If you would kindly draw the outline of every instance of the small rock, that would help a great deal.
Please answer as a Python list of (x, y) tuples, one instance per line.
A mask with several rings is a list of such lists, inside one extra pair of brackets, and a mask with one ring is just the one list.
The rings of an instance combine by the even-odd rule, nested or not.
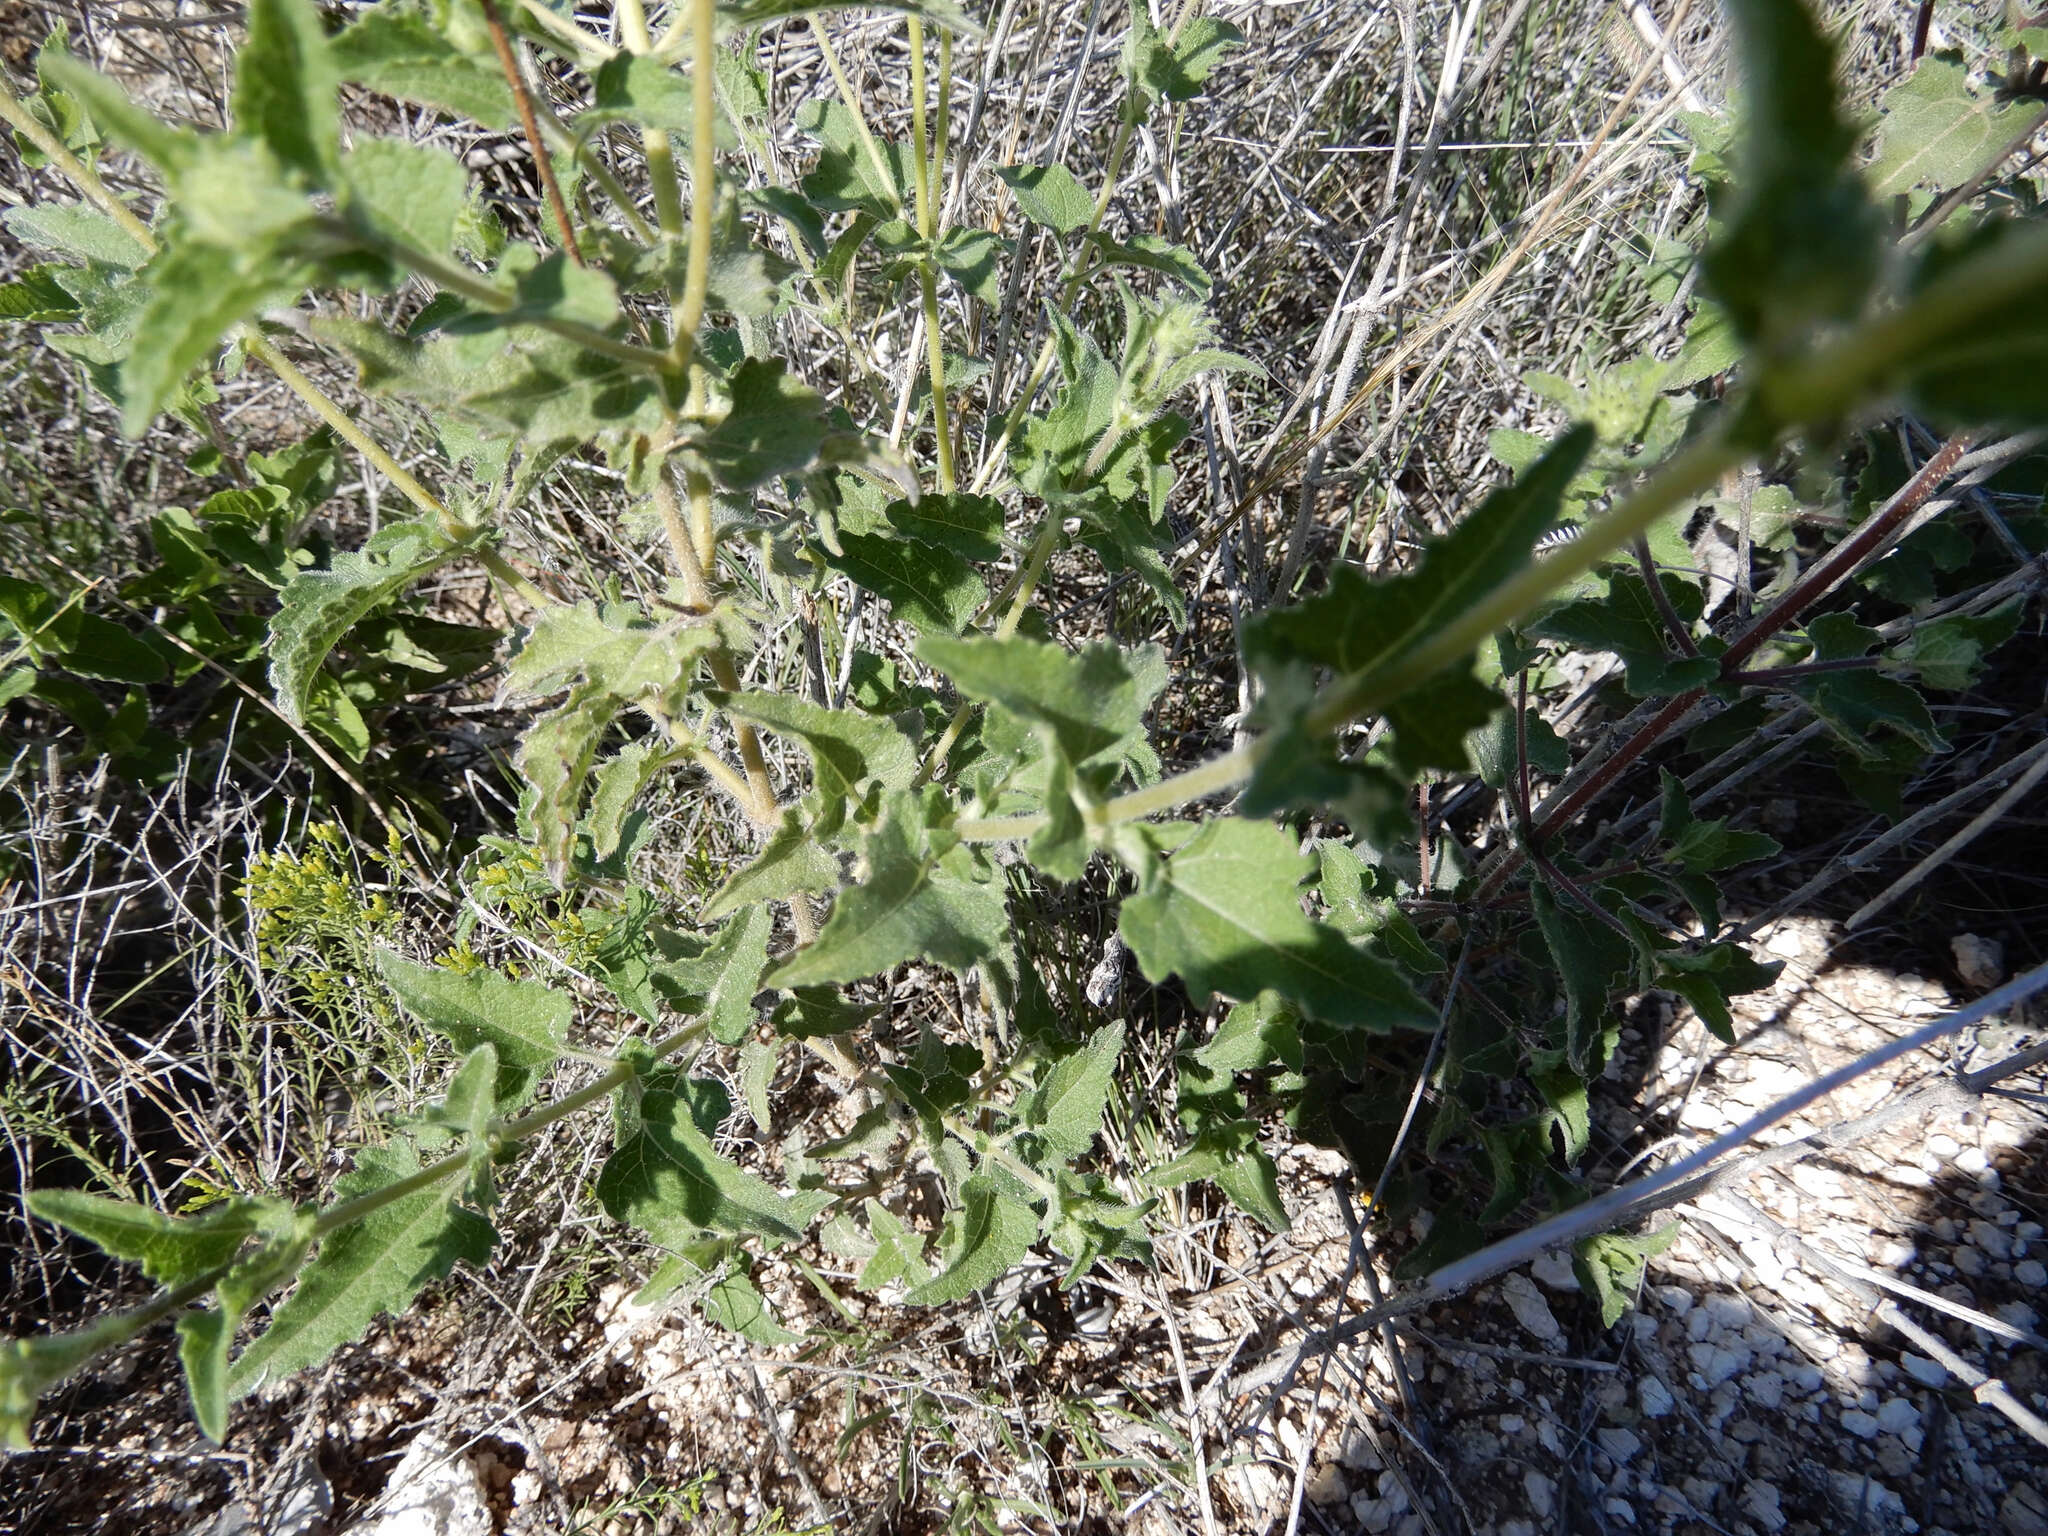
[(1602, 1428), (1596, 1434), (1603, 1451), (1619, 1466), (1628, 1464), (1641, 1449), (1641, 1440), (1629, 1430), (1617, 1428)]
[(1919, 1411), (1904, 1398), (1894, 1397), (1885, 1401), (1877, 1413), (1877, 1422), (1886, 1434), (1899, 1435), (1919, 1424)]
[(1960, 1144), (1951, 1136), (1941, 1133), (1928, 1136), (1926, 1143), (1926, 1151), (1943, 1160), (1952, 1159), (1961, 1149)]
[(1637, 1382), (1638, 1403), (1643, 1414), (1651, 1418), (1660, 1418), (1669, 1414), (1675, 1406), (1675, 1397), (1667, 1386), (1655, 1376), (1645, 1376)]
[(1893, 1270), (1903, 1270), (1912, 1264), (1917, 1256), (1917, 1250), (1912, 1243), (1895, 1238), (1886, 1241), (1880, 1246), (1874, 1257), (1878, 1266)]
[(2005, 950), (2000, 941), (1971, 933), (1961, 933), (1951, 938), (1950, 946), (1960, 978), (1971, 988), (1989, 989), (1997, 986), (2005, 976)]
[(1530, 1264), (1530, 1275), (1549, 1289), (1576, 1294), (1580, 1288), (1569, 1253), (1553, 1252), (1542, 1255)]
[(1508, 1306), (1524, 1329), (1539, 1341), (1552, 1344), (1563, 1338), (1563, 1331), (1545, 1299), (1527, 1276), (1517, 1273), (1503, 1278), (1501, 1289)]
[(1709, 1387), (1717, 1386), (1734, 1378), (1750, 1364), (1751, 1354), (1747, 1347), (1722, 1344), (1709, 1340), (1690, 1345), (1687, 1354)]
[(1880, 1425), (1876, 1416), (1858, 1409), (1851, 1409), (1841, 1413), (1840, 1424), (1844, 1431), (1861, 1439), (1874, 1439), (1880, 1431)]
[(1983, 1254), (1974, 1247), (1958, 1247), (1953, 1254), (1954, 1263), (1958, 1272), (1969, 1278), (1982, 1278), (1987, 1271), (1987, 1262)]
[(1523, 1479), (1525, 1496), (1532, 1514), (1547, 1521), (1555, 1509), (1557, 1485), (1555, 1481), (1532, 1469), (1526, 1472)]
[(1901, 1366), (1905, 1373), (1921, 1385), (1933, 1388), (1940, 1388), (1947, 1382), (1948, 1373), (1941, 1364), (1931, 1359), (1908, 1353), (1901, 1356)]
[(1663, 1285), (1654, 1288), (1654, 1295), (1677, 1317), (1683, 1318), (1693, 1309), (1695, 1302), (1693, 1295), (1683, 1287), (1676, 1285)]
[(1333, 1463), (1326, 1463), (1313, 1469), (1306, 1482), (1305, 1491), (1309, 1501), (1319, 1506), (1332, 1504), (1347, 1499), (1349, 1492), (1348, 1483), (1341, 1469)]
[(1720, 1294), (1709, 1296), (1704, 1304), (1706, 1311), (1717, 1325), (1725, 1329), (1739, 1330), (1751, 1323), (1753, 1316), (1753, 1311), (1749, 1303), (1742, 1297)]
[(2024, 1286), (2031, 1288), (2038, 1288), (2048, 1283), (2048, 1267), (2038, 1260), (2026, 1259), (2014, 1265), (2013, 1276), (2015, 1281)]
[(474, 1462), (460, 1454), (450, 1455), (452, 1447), (432, 1433), (423, 1433), (415, 1438), (391, 1475), (382, 1501), (382, 1511), (373, 1521), (357, 1528), (357, 1536), (491, 1536), (494, 1522), (486, 1501), (486, 1490)]
[(1970, 1223), (1969, 1231), (1972, 1244), (1992, 1259), (2003, 1260), (2011, 1258), (2012, 1240), (2006, 1231), (1994, 1223), (1978, 1219)]
[(1780, 1407), (1783, 1401), (1786, 1380), (1774, 1371), (1764, 1371), (1744, 1378), (1743, 1386), (1750, 1401), (1766, 1411), (1774, 1411)]
[(1787, 1522), (1781, 1508), (1781, 1494), (1776, 1485), (1768, 1481), (1752, 1480), (1743, 1489), (1739, 1500), (1741, 1509), (1764, 1532), (1775, 1532), (1783, 1528)]
[(1636, 1514), (1631, 1502), (1624, 1498), (1611, 1498), (1605, 1501), (1603, 1508), (1611, 1520), (1623, 1525), (1632, 1526), (1636, 1524)]

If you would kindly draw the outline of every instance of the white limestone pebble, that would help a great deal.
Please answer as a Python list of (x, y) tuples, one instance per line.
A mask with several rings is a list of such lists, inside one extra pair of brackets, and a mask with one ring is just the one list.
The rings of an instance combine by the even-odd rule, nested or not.
[(1841, 1413), (1840, 1423), (1843, 1430), (1861, 1439), (1873, 1439), (1880, 1431), (1881, 1426), (1876, 1416), (1858, 1409), (1852, 1409)]
[(1563, 1337), (1563, 1330), (1540, 1291), (1526, 1275), (1517, 1273), (1506, 1276), (1501, 1283), (1503, 1296), (1520, 1325), (1535, 1338), (1546, 1343), (1556, 1342)]
[(1632, 1431), (1620, 1428), (1602, 1428), (1597, 1433), (1597, 1438), (1603, 1451), (1618, 1465), (1627, 1465), (1641, 1449), (1641, 1441)]
[(1893, 1397), (1884, 1402), (1877, 1414), (1877, 1422), (1884, 1433), (1901, 1435), (1911, 1428), (1918, 1426), (1920, 1419), (1919, 1411), (1905, 1398)]
[(1908, 1353), (1901, 1356), (1901, 1366), (1905, 1373), (1918, 1383), (1928, 1387), (1939, 1388), (1947, 1382), (1948, 1373), (1941, 1364), (1931, 1359)]
[(1675, 1406), (1675, 1397), (1667, 1386), (1655, 1376), (1645, 1376), (1637, 1382), (1637, 1396), (1640, 1409), (1646, 1417), (1660, 1418), (1670, 1414)]

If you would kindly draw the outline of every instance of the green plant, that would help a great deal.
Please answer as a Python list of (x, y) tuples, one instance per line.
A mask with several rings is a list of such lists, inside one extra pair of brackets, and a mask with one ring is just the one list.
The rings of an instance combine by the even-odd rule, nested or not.
[[(1875, 796), (1941, 739), (1913, 685), (1952, 686), (2017, 625), (2016, 608), (1932, 618), (1892, 644), (1846, 611), (1806, 614), (1865, 568), (1990, 422), (2038, 420), (2048, 408), (2030, 299), (2048, 270), (2048, 229), (1998, 217), (1955, 231), (1941, 208), (1897, 242), (1858, 171), (1826, 44), (1797, 0), (1737, 3), (1751, 109), (1730, 163), (1698, 267), (1708, 295), (1681, 358), (1536, 386), (1588, 418), (1552, 441), (1497, 439), (1520, 473), (1391, 580), (1337, 569), (1320, 594), (1243, 626), (1261, 734), (1217, 759), (1166, 777), (1146, 722), (1168, 679), (1158, 648), (1053, 644), (1031, 600), (1068, 533), (1178, 613), (1166, 519), (1187, 384), (1248, 362), (1216, 346), (1194, 257), (1154, 235), (1112, 239), (1104, 223), (1127, 149), (1150, 114), (1196, 95), (1235, 36), (1187, 7), (1163, 34), (1135, 7), (1124, 52), (1127, 106), (1094, 194), (1062, 165), (1005, 167), (1003, 193), (1058, 249), (1045, 341), (1013, 397), (991, 400), (946, 346), (950, 305), (995, 300), (1009, 246), (991, 229), (947, 224), (952, 43), (974, 25), (938, 0), (908, 6), (911, 143), (878, 141), (851, 91), (799, 115), (818, 157), (797, 185), (730, 185), (719, 147), (759, 142), (768, 81), (717, 37), (779, 21), (790, 6), (688, 0), (658, 37), (637, 0), (621, 1), (622, 48), (536, 6), (515, 17), (524, 39), (590, 76), (591, 111), (559, 124), (498, 67), (494, 15), (457, 2), (373, 7), (333, 37), (304, 0), (256, 0), (228, 133), (167, 126), (56, 48), (41, 56), (39, 94), (0, 113), (89, 199), (9, 218), (61, 258), (0, 292), (9, 313), (85, 327), (74, 348), (135, 429), (205, 401), (190, 376), (220, 347), (273, 370), (418, 509), (358, 551), (284, 571), (265, 648), (281, 717), (309, 725), (411, 586), (454, 562), (477, 561), (525, 616), (505, 658), (508, 685), (540, 708), (520, 743), (522, 836), (471, 861), (467, 899), (531, 925), (633, 1025), (602, 1036), (549, 966), (494, 971), (465, 947), (434, 967), (379, 946), (366, 962), (404, 1010), (461, 1054), (443, 1098), (360, 1157), (325, 1208), (242, 1195), (189, 1217), (48, 1189), (30, 1208), (131, 1261), (164, 1290), (145, 1307), (0, 1352), (0, 1432), (24, 1439), (37, 1396), (97, 1352), (174, 1313), (199, 1423), (218, 1438), (234, 1393), (313, 1363), (493, 1241), (494, 1169), (527, 1139), (586, 1107), (610, 1104), (614, 1141), (596, 1196), (669, 1254), (652, 1287), (693, 1286), (713, 1319), (761, 1343), (790, 1338), (748, 1275), (748, 1255), (812, 1230), (913, 1307), (964, 1299), (1048, 1243), (1077, 1278), (1100, 1259), (1146, 1257), (1153, 1192), (1207, 1179), (1262, 1222), (1286, 1223), (1259, 1112), (1278, 1104), (1302, 1135), (1344, 1147), (1386, 1209), (1417, 1198), (1391, 1180), (1412, 1073), (1441, 1085), (1426, 1144), (1484, 1169), (1485, 1201), (1440, 1211), (1413, 1273), (1466, 1253), (1530, 1202), (1573, 1202), (1616, 991), (1673, 990), (1725, 1034), (1729, 998), (1769, 979), (1723, 920), (1713, 875), (1770, 851), (1760, 834), (1698, 814), (1674, 777), (1643, 847), (1599, 864), (1578, 812), (1699, 705), (1790, 691), (1832, 727), (1853, 784)], [(1812, 473), (1843, 428), (1900, 397), (1959, 433), (1880, 507), (1883, 467), (1861, 466), (1862, 523), (1728, 634), (1715, 629), (1668, 533), (1732, 473), (1798, 437)], [(1147, 978), (1236, 1004), (1178, 1063), (1179, 1149), (1152, 1168), (1105, 1170), (1092, 1155), (1127, 1038), (1122, 1020), (1074, 1030), (1053, 1005), (1011, 914), (1027, 883), (1075, 881), (1111, 868), (1122, 935)], [(595, 447), (652, 511), (675, 575), (666, 590), (556, 601), (499, 551), (500, 517), (571, 451)], [(442, 153), (372, 138), (343, 151), (334, 92), (343, 80), (496, 126), (523, 115), (555, 174), (542, 248), (509, 239)], [(732, 1096), (686, 1061), (710, 1041), (737, 1051), (747, 1109), (765, 1127), (782, 1052), (805, 1049), (864, 1097), (844, 1137), (784, 1152), (782, 1188), (717, 1150)], [(328, 308), (294, 322), (357, 364), (365, 388), (425, 407), (446, 455), (438, 494), (404, 468), (284, 355), (274, 314), (306, 293), (407, 294), (390, 326)], [(633, 882), (649, 786), (694, 771), (761, 835), (759, 853), (696, 906)], [(1568, 753), (1525, 702), (1553, 644), (1614, 653), (1630, 695), (1669, 700), (1628, 743), (1535, 805), (1532, 778), (1564, 774)], [(864, 1049), (868, 979), (913, 964), (971, 982), (991, 1025), (979, 1049), (931, 1029), (890, 1057)], [(927, 365), (885, 439), (854, 324), (866, 281), (914, 285)], [(1483, 868), (1460, 870), (1411, 818), (1412, 791), (1476, 762), (1514, 833)], [(812, 605), (849, 681), (843, 704), (746, 679), (766, 623)], [(826, 583), (849, 580), (916, 634), (917, 670), (848, 644)], [(778, 308), (797, 307), (845, 344), (832, 396), (766, 352)], [(113, 196), (93, 165), (109, 140), (149, 161), (165, 191), (153, 224)], [(936, 1175), (948, 1212), (935, 1235), (904, 1219), (891, 1180), (915, 1156)], [(59, 612), (22, 609), (16, 633), (67, 667), (92, 648)], [(637, 134), (655, 217), (644, 216), (600, 145), (618, 124)], [(802, 794), (779, 793), (763, 733), (809, 758)], [(294, 1277), (298, 1287), (236, 1356), (243, 1315)], [(1311, 846), (1272, 818), (1305, 812), (1348, 828)], [(776, 220), (789, 256), (759, 244), (742, 215)], [(927, 24), (938, 28), (937, 122), (929, 105)], [(1585, 518), (1573, 540), (1536, 554), (1563, 514)], [(1233, 790), (1235, 810), (1155, 821)], [(1888, 177), (1924, 163), (1888, 135)]]

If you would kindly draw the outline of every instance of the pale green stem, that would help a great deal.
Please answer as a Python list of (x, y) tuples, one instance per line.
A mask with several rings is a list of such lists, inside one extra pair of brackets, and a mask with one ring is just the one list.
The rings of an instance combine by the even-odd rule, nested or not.
[(818, 15), (814, 12), (809, 18), (812, 31), (843, 102), (849, 110), (866, 153), (881, 186), (895, 208), (901, 212), (901, 200), (896, 190), (893, 173), (867, 123), (859, 98), (842, 66)]
[(544, 611), (554, 605), (548, 595), (496, 551), (484, 546), (477, 551), (477, 556), (488, 572), (503, 585), (515, 593), (536, 610)]
[(690, 223), (685, 287), (677, 318), (674, 346), (678, 365), (691, 377), (691, 409), (701, 413), (704, 386), (700, 371), (692, 366), (693, 347), (707, 304), (715, 207), (715, 0), (690, 0), (693, 44), (693, 126)]
[[(952, 494), (956, 488), (950, 420), (945, 389), (944, 360), (936, 277), (930, 264), (929, 247), (936, 234), (933, 182), (938, 172), (928, 158), (923, 20), (913, 13), (908, 19), (912, 101), (913, 150), (918, 229), (927, 247), (927, 259), (919, 274), (926, 335), (931, 402), (937, 450), (937, 473), (941, 493)], [(942, 100), (940, 110), (942, 124), (946, 107)]]
[[(666, 236), (679, 241), (685, 238), (685, 219), (679, 179), (670, 133), (661, 127), (643, 126), (640, 131), (660, 229)], [(647, 55), (653, 48), (642, 0), (619, 0), (615, 11), (626, 50), (637, 55)], [(687, 369), (690, 344), (681, 339), (686, 336), (694, 337), (694, 328), (684, 325), (683, 289), (671, 288), (671, 348), (679, 349), (683, 365)], [(693, 93), (703, 95), (701, 69), (692, 82)]]
[(415, 506), (439, 518), (445, 531), (455, 534), (447, 507), (361, 428), (359, 424), (252, 326), (245, 328), (241, 336), (249, 353), (264, 363), (340, 437), (364, 456)]
[(147, 251), (153, 253), (157, 248), (156, 238), (146, 223), (102, 182), (95, 171), (77, 158), (31, 114), (7, 86), (4, 80), (0, 80), (0, 117), (31, 143), (86, 195)]
[(939, 33), (940, 45), (940, 64), (934, 133), (932, 174), (935, 197), (939, 199), (943, 213), (946, 162), (949, 139), (953, 40), (951, 31), (941, 26)]
[(615, 57), (619, 51), (607, 41), (588, 31), (538, 0), (521, 0), (522, 9), (545, 29), (553, 33), (574, 51), (580, 67), (593, 68)]

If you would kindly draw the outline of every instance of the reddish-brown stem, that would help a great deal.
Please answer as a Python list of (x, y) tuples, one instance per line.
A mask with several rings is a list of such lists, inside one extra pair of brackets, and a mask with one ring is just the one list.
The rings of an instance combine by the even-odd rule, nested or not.
[(1525, 838), (1530, 834), (1532, 797), (1527, 724), (1527, 706), (1528, 674), (1526, 665), (1517, 672), (1516, 729), (1517, 763), (1516, 776), (1517, 799), (1514, 807), (1517, 819), (1517, 835)]
[(564, 250), (579, 268), (585, 265), (551, 159), (543, 143), (532, 101), (506, 29), (493, 0), (481, 0), (481, 8), (504, 74), (518, 110), (525, 136), (546, 196), (559, 225)]
[(1639, 535), (1633, 542), (1634, 551), (1648, 591), (1674, 641), (1687, 657), (1697, 657), (1699, 652), (1684, 621), (1677, 611), (1668, 593), (1662, 586), (1647, 538)]
[[(1736, 638), (1719, 660), (1722, 681), (1742, 681), (1742, 663), (1781, 630), (1794, 622), (1807, 607), (1845, 580), (1931, 497), (1970, 446), (1969, 434), (1958, 434), (1947, 439), (1900, 490)], [(1553, 830), (1571, 821), (1705, 698), (1706, 689), (1695, 689), (1673, 698), (1580, 784), (1547, 807), (1527, 836), (1532, 850)], [(1474, 895), (1482, 903), (1496, 895), (1525, 859), (1523, 849), (1511, 846)]]
[(1532, 848), (1530, 855), (1544, 879), (1566, 895), (1573, 903), (1633, 944), (1633, 936), (1621, 919), (1597, 902), (1582, 888), (1551, 861)]
[(1724, 678), (1739, 670), (1743, 662), (1778, 632), (1790, 625), (1810, 605), (1849, 576), (1932, 496), (1970, 446), (1971, 435), (1962, 432), (1947, 439), (1887, 504), (1858, 527), (1743, 633), (1720, 659)]

